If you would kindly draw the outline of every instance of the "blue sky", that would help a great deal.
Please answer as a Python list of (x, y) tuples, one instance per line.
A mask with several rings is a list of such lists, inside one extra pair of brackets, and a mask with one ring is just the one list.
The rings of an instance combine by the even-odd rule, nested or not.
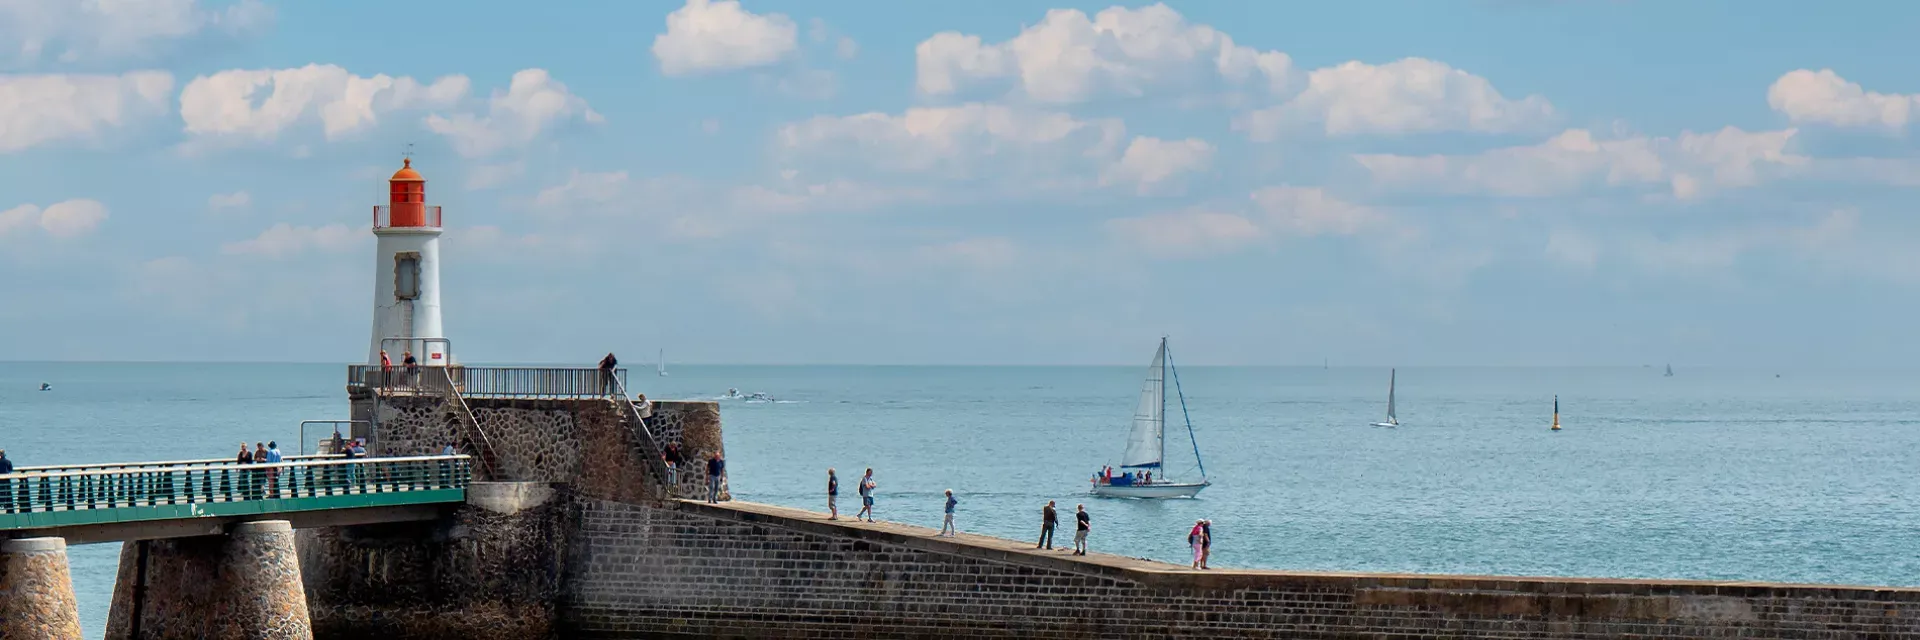
[(1920, 180), (1920, 80), (1911, 46), (1920, 8), (1909, 3), (1657, 2), (1613, 1), (994, 3), (724, 1), (562, 3), (536, 11), (504, 2), (306, 3), (157, 0), (112, 3), (0, 0), (0, 360), (351, 361), (366, 350), (373, 265), (369, 213), (408, 145), (446, 219), (445, 324), (462, 361), (590, 361), (611, 348), (636, 362), (662, 346), (673, 362), (1048, 364), (1144, 362), (1157, 335), (1172, 334), (1187, 362), (1227, 364), (1509, 365), (1864, 366), (1914, 361)]

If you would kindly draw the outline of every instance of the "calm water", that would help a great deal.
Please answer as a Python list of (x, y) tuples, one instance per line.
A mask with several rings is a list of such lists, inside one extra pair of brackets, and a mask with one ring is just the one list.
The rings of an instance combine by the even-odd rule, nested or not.
[[(1045, 500), (1087, 504), (1094, 517), (1096, 549), (1184, 563), (1184, 532), (1197, 517), (1214, 519), (1218, 566), (1296, 569), (1722, 579), (1920, 585), (1920, 511), (1912, 502), (1920, 469), (1920, 371), (1835, 372), (1681, 369), (1670, 379), (1656, 369), (1405, 369), (1399, 375), (1399, 430), (1368, 428), (1383, 413), (1387, 370), (1343, 368), (1182, 368), (1180, 374), (1212, 487), (1192, 501), (1103, 500), (1086, 497), (1087, 478), (1103, 463), (1117, 462), (1144, 367), (680, 367), (664, 379), (636, 369), (632, 387), (657, 398), (711, 398), (731, 387), (773, 395), (780, 403), (723, 403), (732, 485), (741, 499), (823, 510), (824, 469), (837, 466), (849, 490), (863, 467), (876, 468), (880, 518), (938, 527), (942, 488), (957, 491), (962, 529), (1016, 538), (1033, 536)], [(343, 365), (0, 364), (0, 444), (18, 464), (227, 456), (242, 440), (298, 442), (298, 421), (344, 416)], [(72, 548), (72, 568), (88, 633), (101, 634), (117, 562), (117, 544)], [(1188, 442), (1175, 436), (1168, 446), (1174, 472), (1193, 466)], [(1561, 396), (1563, 433), (1547, 432), (1554, 393)]]

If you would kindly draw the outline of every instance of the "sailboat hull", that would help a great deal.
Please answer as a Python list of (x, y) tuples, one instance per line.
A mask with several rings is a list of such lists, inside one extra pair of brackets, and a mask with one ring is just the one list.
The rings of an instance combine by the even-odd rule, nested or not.
[(1385, 422), (1376, 422), (1371, 424), (1371, 426), (1378, 427), (1382, 427), (1393, 428), (1399, 426), (1397, 423)]
[(1091, 492), (1095, 496), (1106, 497), (1156, 499), (1183, 498), (1193, 498), (1203, 489), (1211, 485), (1208, 481), (1198, 483), (1158, 483), (1147, 485), (1125, 485), (1121, 486), (1103, 485), (1096, 485)]

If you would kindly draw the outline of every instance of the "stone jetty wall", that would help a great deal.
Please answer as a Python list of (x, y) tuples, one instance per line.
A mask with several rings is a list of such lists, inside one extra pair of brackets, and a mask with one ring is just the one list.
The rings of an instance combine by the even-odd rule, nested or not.
[(443, 638), (465, 640), (552, 638), (567, 541), (564, 531), (571, 512), (564, 489), (541, 483), (480, 483), (469, 487), (467, 503), (441, 522), (327, 528), (301, 531), (301, 564), (308, 589), (314, 634), (320, 638)]
[[(485, 433), (500, 468), (491, 480), (555, 483), (570, 486), (576, 494), (625, 502), (642, 502), (652, 497), (644, 491), (651, 487), (624, 409), (610, 399), (470, 399), (466, 402)], [(441, 396), (380, 397), (377, 411), (373, 396), (354, 398), (354, 417), (378, 416), (372, 440), (377, 455), (391, 456), (436, 454), (450, 441), (464, 443), (466, 430)], [(713, 402), (660, 401), (652, 404), (647, 426), (662, 444), (677, 443), (689, 460), (701, 460), (721, 450), (719, 405)], [(674, 496), (705, 496), (703, 466), (698, 473), (685, 469), (680, 475)]]
[(82, 637), (76, 601), (72, 586), (65, 541), (59, 538), (0, 539), (0, 640), (22, 639), (41, 640), (78, 640)]
[[(468, 399), (468, 404), (492, 443), (502, 482), (478, 483), (469, 489), (468, 503), (440, 522), (342, 527), (301, 531), (300, 549), (309, 606), (317, 638), (405, 637), (474, 640), (565, 637), (558, 626), (568, 599), (564, 587), (587, 559), (611, 559), (592, 550), (578, 551), (581, 500), (642, 508), (663, 503), (645, 465), (625, 408), (608, 399), (538, 400)], [(465, 432), (442, 398), (401, 396), (384, 398), (354, 397), (355, 416), (379, 413), (373, 440), (383, 456), (435, 452)], [(718, 404), (711, 402), (656, 402), (646, 424), (661, 444), (676, 443), (691, 462), (722, 450)], [(688, 464), (671, 495), (705, 496), (704, 467)]]
[(1115, 557), (1034, 553), (1028, 544), (982, 537), (935, 538), (932, 530), (884, 523), (872, 525), (825, 521), (822, 514), (740, 503), (711, 506), (685, 502), (666, 509), (586, 500), (576, 561), (563, 614), (567, 637), (938, 638), (1485, 638), (1489, 639), (1714, 638), (1738, 637), (1920, 639), (1920, 589), (1698, 582), (1300, 573), (1265, 571), (1189, 571), (1179, 566)]

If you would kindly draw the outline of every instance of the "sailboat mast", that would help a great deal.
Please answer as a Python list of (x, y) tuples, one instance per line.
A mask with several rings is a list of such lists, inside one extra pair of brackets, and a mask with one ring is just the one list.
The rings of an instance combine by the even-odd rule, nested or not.
[(1167, 378), (1167, 373), (1170, 362), (1170, 356), (1167, 352), (1167, 339), (1164, 335), (1160, 346), (1161, 358), (1160, 387), (1158, 391), (1160, 410), (1158, 414), (1159, 424), (1158, 429), (1160, 453), (1159, 457), (1163, 478), (1167, 467), (1165, 463), (1165, 410), (1166, 406), (1164, 389)]
[[(1184, 393), (1178, 378), (1177, 367), (1172, 366), (1170, 353), (1167, 353), (1167, 365), (1171, 370), (1184, 421), (1189, 432), (1189, 438), (1196, 460), (1196, 464), (1203, 480), (1205, 480), (1206, 475), (1191, 422), (1190, 416), (1184, 398)], [(1163, 451), (1164, 449), (1164, 434), (1163, 436)], [(1163, 461), (1163, 473), (1165, 467)]]

